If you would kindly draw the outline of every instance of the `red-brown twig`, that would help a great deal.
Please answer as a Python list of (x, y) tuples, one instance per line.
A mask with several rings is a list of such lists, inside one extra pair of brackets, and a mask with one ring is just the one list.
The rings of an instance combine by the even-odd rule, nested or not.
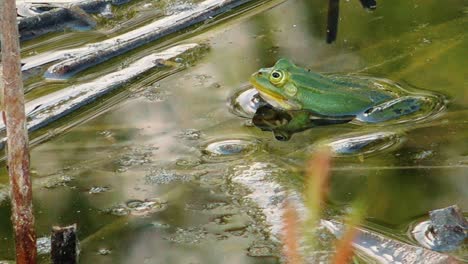
[(282, 238), (284, 254), (286, 258), (288, 264), (299, 264), (303, 263), (299, 248), (299, 233), (298, 231), (299, 221), (297, 213), (293, 206), (289, 202), (285, 202), (284, 208), (283, 221), (283, 234)]
[(321, 206), (326, 197), (328, 193), (329, 174), (331, 163), (331, 155), (329, 149), (322, 149), (317, 152), (308, 162), (306, 168), (305, 188), (304, 192), (305, 203), (309, 213), (307, 221), (307, 225), (317, 225), (317, 222), (320, 218), (321, 210)]
[(20, 51), (16, 7), (15, 0), (3, 0), (3, 7), (1, 28), (2, 40), (2, 56), (3, 70), (5, 122), (7, 134), (7, 161), (10, 178), (12, 214), (12, 220), (15, 233), (16, 253), (16, 263), (21, 264), (32, 264), (36, 263), (36, 237), (34, 229), (34, 219), (32, 205), (32, 192), (29, 168), (28, 134), (27, 135), (23, 88), (20, 64)]
[(356, 227), (361, 223), (365, 214), (366, 207), (364, 200), (357, 199), (353, 204), (351, 213), (348, 215), (346, 223), (346, 229), (341, 239), (337, 241), (336, 248), (336, 252), (331, 263), (336, 264), (344, 264), (349, 263), (354, 254), (354, 250), (353, 243), (354, 239), (359, 235), (359, 231)]
[(354, 254), (354, 249), (352, 243), (358, 233), (358, 230), (353, 226), (348, 226), (342, 238), (338, 241), (337, 240), (336, 252), (331, 263), (336, 264), (348, 264)]
[(331, 155), (328, 149), (324, 149), (316, 153), (308, 162), (306, 170), (307, 181), (306, 183), (309, 187), (314, 186), (315, 194), (308, 194), (311, 195), (316, 195), (317, 199), (317, 202), (323, 202), (328, 194), (328, 189), (329, 175), (331, 164)]

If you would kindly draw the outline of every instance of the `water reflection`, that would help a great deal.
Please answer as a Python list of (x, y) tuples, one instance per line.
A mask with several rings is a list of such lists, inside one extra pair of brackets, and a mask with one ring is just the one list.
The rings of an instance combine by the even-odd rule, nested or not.
[(288, 141), (294, 133), (297, 133), (317, 126), (321, 126), (346, 123), (351, 121), (353, 119), (347, 117), (337, 118), (315, 115), (307, 111), (285, 111), (276, 109), (269, 105), (266, 105), (258, 108), (252, 120), (254, 125), (264, 131), (272, 131), (276, 139), (282, 141)]
[[(432, 209), (456, 203), (467, 211), (468, 126), (467, 122), (468, 92), (465, 87), (465, 45), (466, 17), (463, 13), (463, 0), (452, 1), (450, 5), (442, 1), (396, 1), (379, 3), (379, 8), (371, 13), (364, 12), (357, 1), (340, 1), (340, 36), (333, 45), (324, 43), (327, 1), (297, 0), (275, 5), (262, 5), (239, 19), (233, 18), (218, 27), (200, 31), (197, 40), (209, 41), (211, 48), (209, 53), (194, 66), (156, 83), (151, 83), (151, 76), (145, 76), (139, 84), (148, 89), (100, 113), (91, 113), (94, 119), (81, 124), (33, 149), (31, 156), (35, 182), (34, 196), (39, 237), (47, 236), (52, 225), (77, 222), (83, 242), (82, 261), (86, 263), (182, 263), (187, 262), (218, 263), (221, 258), (226, 263), (277, 263), (277, 250), (266, 233), (260, 215), (254, 215), (255, 206), (239, 206), (246, 193), (236, 190), (236, 195), (231, 195), (228, 174), (232, 162), (237, 161), (247, 168), (264, 161), (281, 168), (281, 173), (262, 175), (289, 188), (302, 189), (302, 166), (314, 143), (332, 140), (339, 149), (349, 150), (347, 143), (360, 132), (365, 139), (366, 135), (377, 135), (385, 148), (381, 151), (371, 150), (375, 155), (343, 155), (335, 159), (330, 191), (331, 217), (346, 209), (352, 199), (364, 196), (369, 202), (366, 224), (378, 231), (392, 233), (393, 237), (403, 241), (409, 241), (406, 233), (408, 225)], [(286, 57), (317, 72), (362, 72), (444, 94), (450, 99), (447, 111), (426, 123), (409, 123), (403, 141), (398, 131), (388, 131), (389, 127), (379, 127), (371, 131), (353, 123), (325, 126), (320, 125), (293, 135), (287, 143), (273, 139), (271, 132), (245, 125), (245, 119), (253, 117), (261, 102), (253, 100), (253, 91), (246, 92), (237, 104), (250, 104), (250, 108), (237, 116), (228, 111), (225, 101), (233, 91), (245, 84), (251, 73), (266, 65), (272, 65), (279, 57)], [(117, 205), (127, 208), (126, 201), (144, 202), (155, 197), (168, 201), (165, 209), (145, 217), (109, 214), (104, 211)], [(14, 259), (9, 204), (1, 198), (6, 186), (0, 186), (0, 259)], [(282, 127), (282, 120), (304, 120), (304, 116), (263, 108), (259, 124), (267, 129), (294, 131), (293, 127)], [(79, 34), (67, 33), (69, 37), (62, 45), (76, 46), (83, 41)], [(24, 48), (32, 52), (54, 46), (28, 42)], [(29, 98), (39, 95), (51, 87), (40, 81), (31, 85), (39, 88)], [(94, 194), (88, 193), (93, 187), (109, 187), (110, 191)], [(6, 170), (0, 172), (0, 185), (8, 182)], [(452, 253), (465, 260), (468, 253), (464, 250)], [(160, 176), (169, 173), (177, 176), (174, 181)], [(111, 69), (106, 65), (92, 74)], [(101, 249), (108, 249), (110, 253), (98, 254)], [(204, 153), (205, 148), (212, 143), (209, 153)], [(341, 142), (344, 135), (354, 135)]]
[(334, 153), (338, 156), (343, 155), (354, 155), (375, 154), (384, 150), (388, 150), (388, 148), (395, 147), (402, 143), (405, 140), (398, 133), (392, 132), (369, 132), (365, 134), (343, 135), (342, 138), (335, 139), (335, 138), (328, 140), (328, 142), (321, 142), (317, 143), (318, 146), (322, 146), (324, 145), (329, 146)]

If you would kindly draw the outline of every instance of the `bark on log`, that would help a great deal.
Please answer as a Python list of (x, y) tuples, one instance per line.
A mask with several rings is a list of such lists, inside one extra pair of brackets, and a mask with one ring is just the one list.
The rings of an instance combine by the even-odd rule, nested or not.
[(22, 80), (21, 76), (20, 55), (19, 37), (16, 14), (16, 5), (15, 0), (4, 0), (3, 3), (1, 30), (2, 38), (2, 51), (4, 94), (4, 110), (3, 117), (7, 130), (7, 163), (9, 169), (11, 192), (12, 221), (15, 234), (16, 254), (16, 262), (19, 264), (26, 264), (36, 263), (36, 237), (34, 229), (34, 220), (32, 204), (32, 191), (29, 167), (28, 135), (27, 133)]
[(188, 27), (205, 21), (230, 10), (252, 1), (253, 0), (206, 0), (196, 5), (193, 9), (181, 12), (161, 19), (137, 29), (128, 32), (119, 36), (88, 45), (87, 49), (79, 49), (77, 53), (71, 52), (72, 57), (56, 64), (52, 65), (45, 73), (45, 77), (49, 79), (65, 79), (79, 72), (117, 56), (166, 36), (184, 29)]
[[(204, 46), (194, 43), (175, 46), (160, 52), (146, 56), (132, 63), (121, 70), (104, 75), (90, 82), (77, 85), (66, 88), (31, 101), (26, 104), (26, 110), (28, 117), (27, 127), (29, 131), (33, 131), (43, 127), (56, 120), (74, 111), (123, 86), (146, 72), (159, 66), (161, 61), (170, 60), (188, 53), (203, 49)], [(5, 127), (0, 124), (0, 133)], [(4, 140), (0, 139), (0, 146)]]

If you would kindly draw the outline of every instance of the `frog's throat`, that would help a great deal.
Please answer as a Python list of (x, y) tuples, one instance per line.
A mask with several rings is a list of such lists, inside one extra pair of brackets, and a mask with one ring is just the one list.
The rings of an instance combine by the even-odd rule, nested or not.
[(302, 108), (298, 105), (298, 104), (291, 101), (286, 98), (280, 94), (276, 93), (264, 88), (254, 79), (249, 80), (251, 83), (259, 93), (261, 97), (271, 105), (274, 107), (287, 110), (298, 110)]

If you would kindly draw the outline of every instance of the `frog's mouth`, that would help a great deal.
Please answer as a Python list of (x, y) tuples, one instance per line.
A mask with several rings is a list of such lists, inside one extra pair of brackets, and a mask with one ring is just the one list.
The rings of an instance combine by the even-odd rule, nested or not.
[(259, 93), (262, 98), (267, 102), (274, 107), (287, 110), (299, 110), (301, 107), (280, 94), (274, 92), (268, 89), (264, 88), (255, 78), (250, 78), (250, 82)]

